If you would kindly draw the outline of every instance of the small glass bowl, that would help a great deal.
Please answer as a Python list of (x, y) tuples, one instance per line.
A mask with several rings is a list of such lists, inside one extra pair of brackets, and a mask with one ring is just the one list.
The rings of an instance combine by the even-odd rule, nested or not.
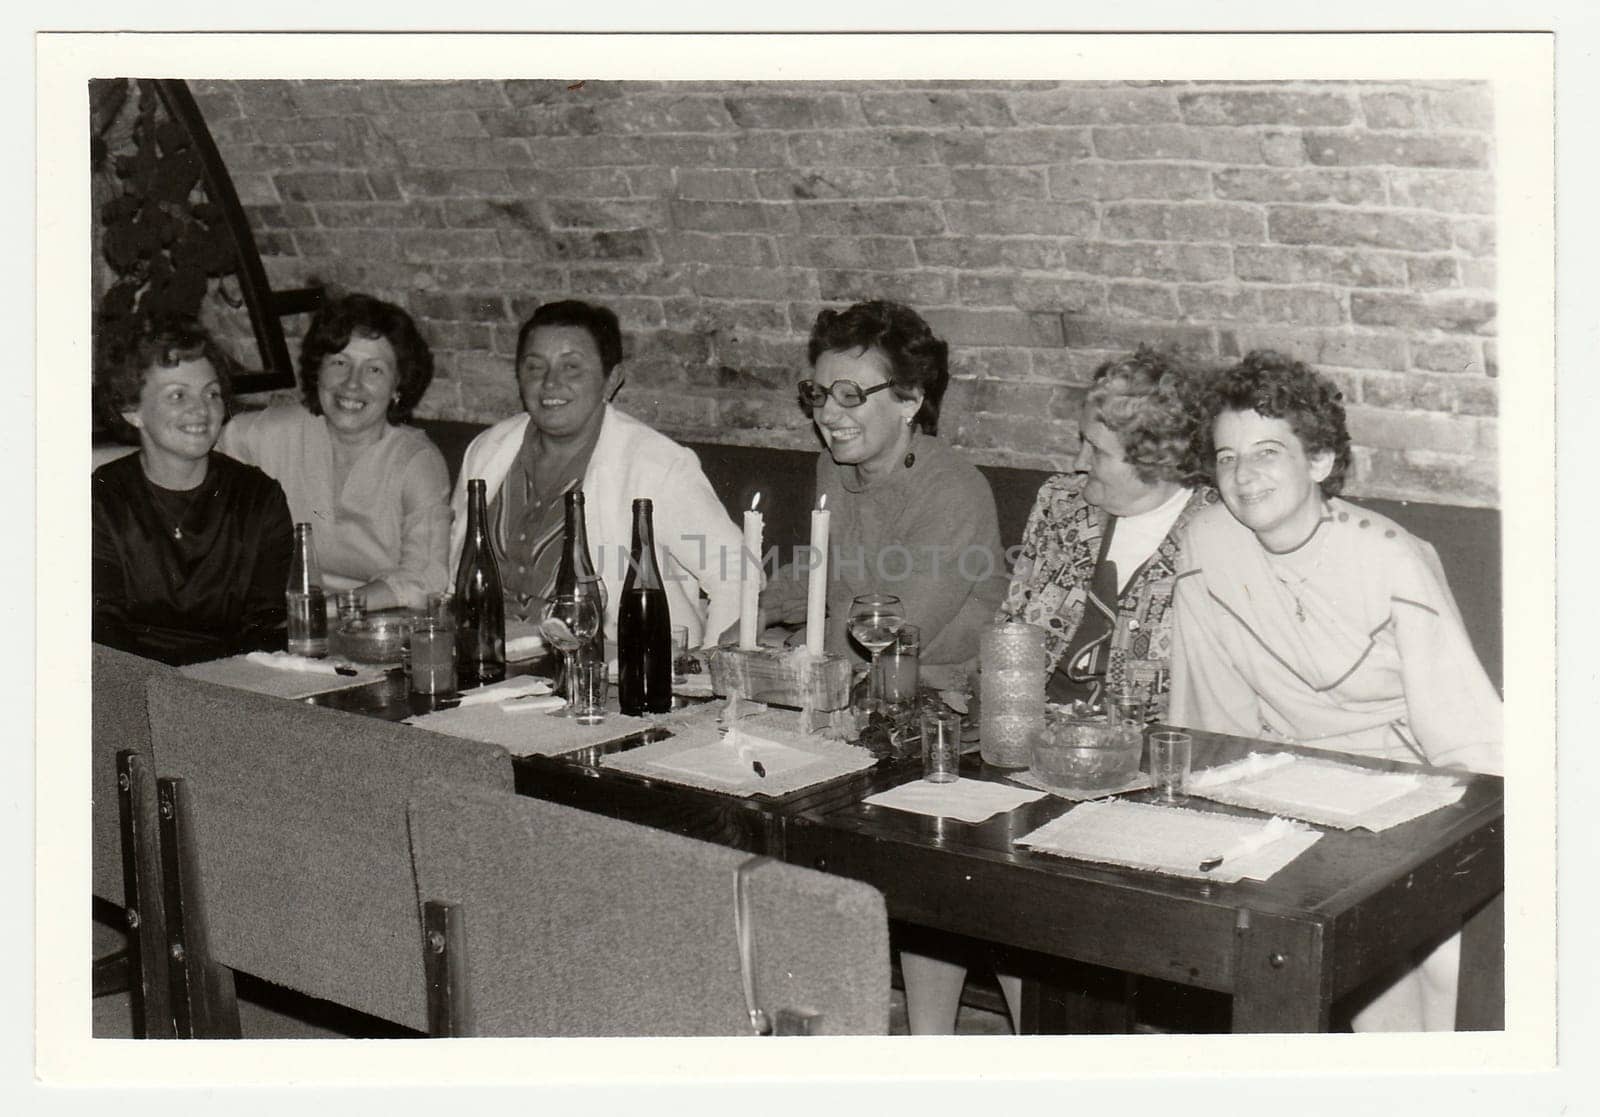
[(1123, 786), (1139, 772), (1143, 735), (1135, 728), (1109, 725), (1104, 718), (1083, 718), (1052, 707), (1047, 709), (1046, 718), (1033, 732), (1031, 742), (1032, 774), (1049, 786), (1077, 791), (1107, 791)]

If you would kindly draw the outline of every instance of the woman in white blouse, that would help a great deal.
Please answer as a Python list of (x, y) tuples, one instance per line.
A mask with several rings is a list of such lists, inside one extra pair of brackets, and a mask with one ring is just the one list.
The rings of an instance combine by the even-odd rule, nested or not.
[(300, 383), (303, 402), (237, 416), (224, 428), (218, 449), (271, 475), (285, 490), (294, 522), (311, 523), (320, 566), (327, 590), (363, 590), (369, 609), (422, 606), (427, 592), (446, 589), (451, 519), (448, 470), (442, 454), (421, 431), (404, 424), (432, 381), (433, 355), (408, 314), (397, 305), (360, 293), (331, 298), (316, 312), (300, 351)]

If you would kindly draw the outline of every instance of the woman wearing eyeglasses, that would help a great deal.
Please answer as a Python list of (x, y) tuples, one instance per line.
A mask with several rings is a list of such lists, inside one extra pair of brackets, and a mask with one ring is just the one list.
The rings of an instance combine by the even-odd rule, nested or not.
[[(825, 649), (862, 658), (846, 633), (849, 604), (858, 595), (879, 591), (900, 597), (908, 623), (921, 627), (923, 665), (960, 664), (976, 655), (979, 631), (991, 622), (1006, 585), (995, 504), (988, 482), (972, 464), (936, 437), (941, 400), (949, 380), (947, 346), (913, 310), (891, 302), (871, 300), (842, 310), (823, 310), (814, 324), (808, 346), (809, 377), (800, 383), (800, 402), (810, 415), (827, 451), (817, 462), (817, 491), (832, 514)], [(772, 580), (761, 601), (769, 619), (782, 625), (803, 623), (807, 593), (804, 573), (788, 567)]]

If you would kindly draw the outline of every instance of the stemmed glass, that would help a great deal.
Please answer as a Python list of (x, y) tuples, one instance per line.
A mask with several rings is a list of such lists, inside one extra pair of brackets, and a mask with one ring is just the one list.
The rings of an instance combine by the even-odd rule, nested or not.
[(563, 653), (569, 701), (565, 707), (551, 712), (550, 716), (592, 719), (601, 711), (591, 709), (576, 670), (576, 653), (590, 641), (601, 626), (601, 608), (595, 595), (585, 593), (556, 595), (550, 598), (543, 609), (539, 628), (543, 640)]
[(879, 593), (860, 595), (853, 599), (849, 616), (849, 632), (856, 640), (870, 651), (872, 657), (871, 678), (871, 707), (873, 712), (881, 712), (884, 703), (879, 665), (880, 653), (895, 640), (906, 619), (901, 601), (897, 596)]

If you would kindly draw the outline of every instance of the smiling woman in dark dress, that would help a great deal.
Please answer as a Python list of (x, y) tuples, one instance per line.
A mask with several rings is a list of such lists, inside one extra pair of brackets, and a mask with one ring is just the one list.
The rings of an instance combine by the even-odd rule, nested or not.
[(92, 476), (93, 639), (99, 643), (172, 664), (211, 659), (280, 643), (293, 529), (282, 488), (264, 473), (213, 451), (225, 417), (224, 356), (194, 320), (143, 321), (105, 346), (95, 392), (105, 418), (136, 430), (141, 452), (102, 465)]

